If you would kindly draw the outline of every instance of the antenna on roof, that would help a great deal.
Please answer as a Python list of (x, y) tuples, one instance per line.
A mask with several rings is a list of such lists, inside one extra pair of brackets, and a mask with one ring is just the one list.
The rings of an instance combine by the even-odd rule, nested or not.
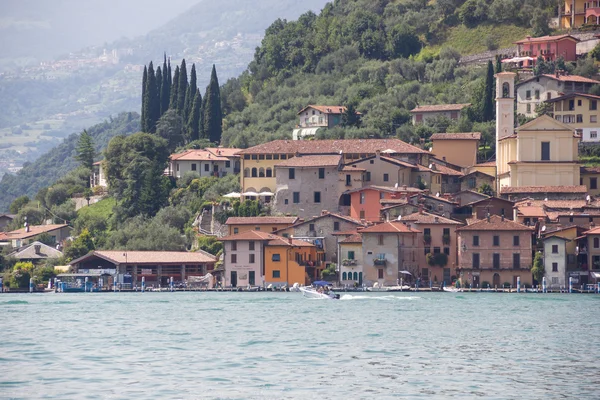
[(544, 232), (545, 232), (547, 228), (544, 224), (544, 226), (542, 226), (541, 231)]

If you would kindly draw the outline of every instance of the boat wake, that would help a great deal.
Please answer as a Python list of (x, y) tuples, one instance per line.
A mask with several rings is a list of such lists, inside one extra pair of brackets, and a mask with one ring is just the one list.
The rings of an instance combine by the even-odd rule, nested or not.
[(340, 298), (340, 300), (370, 300), (385, 301), (406, 300), (408, 301), (421, 299), (421, 297), (415, 296), (398, 296), (394, 295), (376, 296), (359, 295), (343, 294)]

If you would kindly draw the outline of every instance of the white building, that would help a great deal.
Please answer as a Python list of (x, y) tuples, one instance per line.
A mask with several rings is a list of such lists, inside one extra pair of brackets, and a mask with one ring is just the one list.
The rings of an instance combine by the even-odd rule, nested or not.
[(567, 248), (566, 244), (571, 240), (558, 236), (551, 236), (544, 238), (544, 265), (548, 288), (557, 289), (567, 286)]
[(187, 150), (181, 153), (173, 154), (170, 157), (168, 171), (168, 175), (178, 178), (182, 177), (185, 173), (190, 172), (197, 173), (200, 177), (211, 176), (222, 177), (228, 174), (237, 174), (240, 170), (240, 165), (239, 156), (234, 155), (241, 149), (233, 148), (209, 148), (205, 149), (195, 149)]

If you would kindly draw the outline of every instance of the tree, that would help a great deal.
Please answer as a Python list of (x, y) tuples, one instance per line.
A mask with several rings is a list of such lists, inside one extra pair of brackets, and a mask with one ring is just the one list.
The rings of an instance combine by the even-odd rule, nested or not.
[(154, 133), (156, 130), (156, 124), (160, 116), (160, 102), (157, 83), (152, 63), (151, 61), (148, 67), (148, 74), (145, 92), (145, 101), (143, 105), (143, 110), (145, 121), (142, 123), (147, 133)]
[(193, 64), (190, 75), (190, 80), (189, 85), (186, 91), (185, 104), (183, 116), (185, 121), (187, 121), (191, 113), (197, 90), (198, 90), (197, 85), (197, 81), (195, 64)]
[(478, 192), (490, 196), (494, 196), (494, 191), (492, 187), (487, 183), (484, 183), (478, 188)]
[(201, 236), (197, 238), (198, 246), (200, 249), (216, 256), (222, 251), (223, 247), (223, 243), (213, 236)]
[(168, 145), (168, 149), (170, 153), (175, 151), (179, 146), (183, 145), (185, 141), (184, 122), (182, 117), (174, 109), (170, 109), (158, 120), (156, 134), (167, 141)]
[(75, 158), (81, 163), (81, 165), (90, 170), (92, 170), (95, 154), (95, 150), (94, 141), (91, 135), (85, 129), (81, 134), (78, 141), (76, 151), (77, 153)]
[(69, 262), (73, 260), (81, 257), (96, 249), (90, 233), (87, 228), (84, 228), (79, 236), (69, 244), (66, 246), (64, 253), (67, 261)]
[(159, 119), (162, 114), (161, 115), (160, 110), (162, 106), (161, 93), (162, 95), (163, 74), (160, 66), (158, 66), (156, 70), (156, 78), (155, 76), (157, 89), (158, 111), (158, 113)]
[(188, 87), (188, 79), (185, 59), (183, 59), (179, 71), (179, 77), (177, 97), (177, 109), (180, 114), (184, 116), (185, 108), (185, 98)]
[(169, 107), (171, 86), (170, 83), (170, 65), (171, 64), (167, 65), (166, 52), (164, 55), (162, 81), (161, 89), (160, 94), (160, 113), (161, 117), (167, 111)]
[(400, 25), (393, 27), (388, 34), (387, 43), (387, 49), (388, 57), (392, 59), (402, 57), (407, 58), (412, 55), (418, 53), (421, 49), (421, 43), (418, 37), (410, 29)]
[(172, 80), (170, 96), (170, 103), (169, 108), (177, 110), (178, 89), (179, 87), (179, 66), (176, 66), (176, 67)]
[(496, 62), (495, 73), (499, 73), (502, 72), (502, 66), (501, 57), (499, 56), (496, 57)]
[(12, 214), (16, 214), (19, 213), (22, 208), (30, 202), (30, 200), (28, 196), (24, 195), (15, 199), (10, 205), (9, 210)]
[(146, 98), (147, 75), (147, 68), (148, 67), (144, 66), (143, 76), (142, 89), (142, 100), (141, 105), (142, 103), (141, 112), (141, 127), (142, 131), (147, 131), (147, 128), (145, 124), (146, 122), (145, 110)]
[(220, 92), (216, 69), (214, 63), (213, 65), (210, 82), (206, 90), (206, 93), (204, 99), (204, 108), (203, 112), (204, 118), (203, 125), (204, 123), (204, 135), (209, 138), (210, 141), (214, 143), (220, 143), (222, 132), (222, 118)]
[(492, 61), (488, 61), (486, 78), (485, 85), (485, 95), (482, 110), (482, 121), (489, 121), (494, 119), (494, 71)]
[(360, 115), (356, 110), (354, 102), (351, 102), (347, 104), (346, 108), (342, 114), (342, 120), (341, 125), (344, 127), (360, 127), (361, 120)]
[(531, 268), (531, 272), (533, 276), (536, 281), (541, 282), (545, 274), (545, 270), (544, 265), (543, 256), (541, 252), (537, 252), (535, 255), (533, 264)]
[(577, 61), (577, 65), (573, 72), (573, 74), (582, 76), (590, 78), (597, 74), (598, 70), (592, 57), (585, 57)]
[(201, 110), (202, 102), (202, 98), (198, 89), (196, 89), (196, 93), (193, 100), (191, 110), (188, 121), (187, 127), (188, 137), (188, 141), (191, 142), (200, 139), (200, 124), (202, 109)]

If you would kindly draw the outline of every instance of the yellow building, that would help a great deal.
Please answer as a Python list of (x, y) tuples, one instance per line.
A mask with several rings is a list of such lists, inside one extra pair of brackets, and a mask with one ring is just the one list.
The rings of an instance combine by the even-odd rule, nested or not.
[(594, 0), (595, 1), (585, 0), (565, 0), (563, 4), (560, 6), (559, 13), (559, 27), (562, 29), (569, 29), (578, 28), (585, 24), (593, 25), (600, 24), (600, 1)]
[(580, 184), (580, 174), (578, 162), (578, 143), (580, 139), (573, 128), (546, 115), (540, 117), (514, 130), (514, 79), (516, 74), (508, 72), (496, 74), (497, 84), (496, 145), (497, 183), (497, 191), (501, 192), (501, 187), (556, 186), (575, 186)]
[(292, 226), (301, 220), (297, 217), (269, 216), (262, 217), (229, 217), (226, 222), (228, 230), (228, 235), (233, 235), (254, 230), (269, 233)]
[(545, 101), (553, 106), (553, 115), (556, 120), (564, 123), (575, 129), (580, 136), (583, 142), (600, 142), (600, 111), (598, 106), (600, 101), (600, 96), (596, 96), (582, 93), (573, 93)]
[(580, 181), (580, 185), (585, 185), (589, 194), (593, 196), (600, 196), (600, 167), (580, 167), (580, 174), (581, 176)]
[(477, 164), (477, 158), (479, 143), (481, 136), (481, 132), (471, 132), (469, 133), (439, 133), (431, 135), (431, 140), (433, 144), (433, 150), (437, 158), (455, 165), (462, 167), (469, 167)]

